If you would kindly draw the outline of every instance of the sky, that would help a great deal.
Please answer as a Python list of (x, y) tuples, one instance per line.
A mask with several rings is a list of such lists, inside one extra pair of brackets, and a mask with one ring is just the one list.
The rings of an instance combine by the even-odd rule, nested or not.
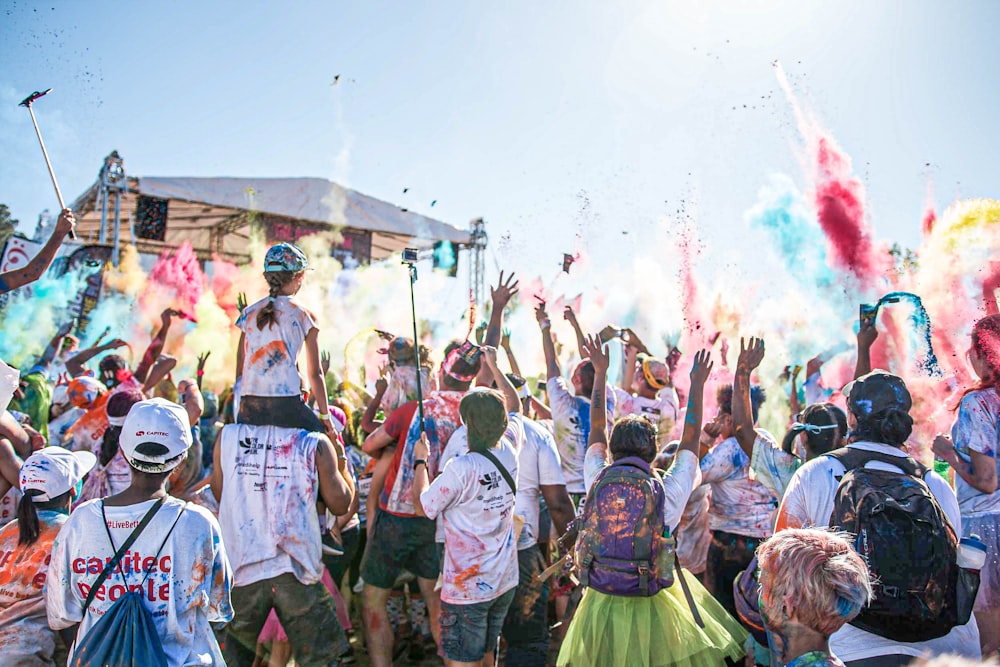
[(865, 186), (870, 221), (879, 236), (915, 248), (929, 191), (939, 209), (958, 197), (998, 196), (1000, 65), (995, 38), (1000, 2), (749, 1), (745, 2), (323, 2), (206, 2), (134, 3), (1, 0), (0, 21), (0, 198), (29, 233), (40, 210), (58, 208), (28, 115), (17, 103), (33, 90), (54, 89), (34, 108), (65, 198), (70, 202), (95, 181), (104, 156), (117, 148), (130, 175), (149, 176), (322, 177), (465, 229), (472, 218), (485, 217), (490, 238), (487, 266), (538, 275), (558, 271), (563, 252), (581, 252), (613, 263), (657, 254), (645, 241), (654, 227), (683, 215), (693, 219), (705, 244), (744, 254), (753, 240), (744, 217), (771, 174), (784, 173), (806, 188), (801, 144), (789, 103), (777, 84), (775, 62), (780, 62), (796, 95), (849, 154)]

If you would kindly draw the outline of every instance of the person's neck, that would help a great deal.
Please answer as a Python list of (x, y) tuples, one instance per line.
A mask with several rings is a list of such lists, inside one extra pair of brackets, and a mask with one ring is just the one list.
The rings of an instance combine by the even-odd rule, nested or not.
[(786, 664), (805, 654), (816, 651), (830, 654), (829, 637), (795, 623), (789, 623), (779, 632), (771, 632), (773, 647), (782, 664)]
[(167, 480), (166, 476), (159, 479), (153, 478), (138, 474), (134, 470), (132, 482), (128, 488), (120, 493), (109, 497), (104, 500), (104, 504), (108, 506), (126, 506), (161, 498), (167, 495), (165, 488)]

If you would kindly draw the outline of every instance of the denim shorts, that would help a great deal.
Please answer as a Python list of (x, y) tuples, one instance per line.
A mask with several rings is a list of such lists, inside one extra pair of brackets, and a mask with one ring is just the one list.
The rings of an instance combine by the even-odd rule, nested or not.
[(479, 662), (489, 652), (495, 654), (506, 614), (517, 589), (511, 589), (493, 600), (470, 604), (453, 604), (442, 601), (440, 617), (440, 655), (449, 660), (461, 662)]

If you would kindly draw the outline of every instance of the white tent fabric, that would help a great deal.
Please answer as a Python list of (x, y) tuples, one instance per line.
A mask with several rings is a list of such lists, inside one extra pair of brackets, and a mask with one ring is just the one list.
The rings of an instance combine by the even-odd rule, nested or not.
[[(133, 242), (144, 252), (157, 252), (180, 245), (185, 240), (191, 242), (199, 256), (209, 260), (214, 252), (236, 262), (248, 260), (246, 245), (253, 225), (265, 224), (270, 230), (279, 229), (295, 238), (305, 233), (333, 229), (339, 230), (356, 243), (370, 243), (370, 259), (381, 259), (407, 246), (426, 247), (437, 241), (449, 241), (462, 245), (470, 244), (469, 232), (319, 178), (243, 178), (129, 177), (129, 193), (123, 197), (120, 239), (123, 244)], [(138, 195), (168, 200), (167, 224), (163, 240), (132, 238), (129, 221), (135, 218)], [(71, 205), (78, 218), (78, 235), (85, 244), (99, 241), (101, 207), (99, 183), (95, 183)], [(112, 215), (109, 210), (107, 242), (112, 240)]]

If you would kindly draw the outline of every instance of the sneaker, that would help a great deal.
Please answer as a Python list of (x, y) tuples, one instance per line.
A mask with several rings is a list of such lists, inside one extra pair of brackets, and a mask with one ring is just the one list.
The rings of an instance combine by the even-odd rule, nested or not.
[(352, 591), (357, 594), (361, 594), (363, 592), (365, 583), (362, 577), (359, 576), (358, 580), (354, 586), (352, 587)]

